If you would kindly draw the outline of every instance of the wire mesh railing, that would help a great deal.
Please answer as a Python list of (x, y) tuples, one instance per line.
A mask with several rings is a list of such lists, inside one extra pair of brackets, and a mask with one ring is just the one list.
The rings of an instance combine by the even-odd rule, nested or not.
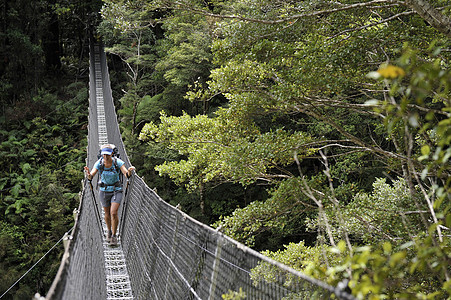
[[(355, 299), (351, 295), (321, 281), (309, 277), (284, 265), (272, 260), (192, 218), (163, 200), (138, 176), (134, 175), (129, 183), (123, 203), (119, 211), (120, 220), (119, 231), (122, 248), (125, 258), (134, 299), (222, 299), (223, 295), (235, 295), (236, 299)], [(95, 204), (88, 182), (84, 182), (79, 213), (58, 273), (45, 299), (106, 299), (107, 295), (106, 289), (107, 281), (104, 270), (103, 242), (102, 231), (97, 224), (95, 210), (100, 210), (100, 206)], [(108, 140), (119, 148), (121, 159), (130, 164), (122, 142), (114, 108), (106, 63), (105, 54), (101, 51), (101, 74), (104, 88), (103, 92)], [(95, 98), (95, 72), (90, 71), (90, 101), (87, 162), (90, 167), (95, 162), (98, 149), (99, 133), (96, 123), (97, 105)], [(264, 268), (266, 276), (263, 278), (256, 275), (255, 268)], [(93, 58), (90, 66), (95, 69)], [(93, 44), (90, 51), (94, 51)]]
[(106, 299), (106, 291), (103, 252), (103, 234), (100, 230), (95, 212), (95, 200), (89, 190), (88, 183), (85, 182), (83, 191), (81, 194), (79, 208), (74, 211), (74, 215), (76, 215), (76, 222), (70, 236), (65, 238), (65, 252), (60, 267), (53, 283), (46, 296), (46, 299), (70, 299), (74, 300), (97, 299)]
[[(131, 186), (126, 218), (121, 221), (125, 224), (121, 237), (135, 299), (221, 299), (224, 294), (241, 295), (247, 299), (329, 299), (339, 295), (341, 299), (353, 299), (350, 295), (324, 283), (304, 275), (264, 256), (215, 230), (197, 221), (164, 201), (137, 176)], [(257, 266), (265, 268), (266, 274), (265, 278), (259, 277), (254, 271)]]

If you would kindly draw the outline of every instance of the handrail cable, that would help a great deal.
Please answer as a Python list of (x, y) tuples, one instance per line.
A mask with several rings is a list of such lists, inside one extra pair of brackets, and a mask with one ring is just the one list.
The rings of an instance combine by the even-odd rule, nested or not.
[[(86, 178), (83, 185), (83, 193), (73, 235), (51, 288), (46, 296), (46, 300), (73, 299), (113, 299), (108, 296), (114, 294), (115, 299), (206, 299), (221, 299), (226, 294), (243, 292), (247, 299), (269, 300), (276, 299), (325, 299), (333, 297), (337, 299), (355, 300), (355, 297), (339, 288), (304, 274), (272, 259), (240, 243), (191, 217), (162, 199), (136, 173), (127, 182), (123, 203), (120, 207), (119, 242), (121, 254), (106, 250), (102, 234), (103, 230), (96, 226), (96, 210), (100, 209), (93, 199), (93, 193), (87, 192)], [(99, 140), (114, 144), (118, 147), (121, 158), (126, 164), (130, 164), (122, 139), (114, 106), (105, 54), (102, 45), (90, 43), (90, 85), (87, 165), (92, 166), (97, 159)], [(125, 268), (129, 275), (125, 276), (120, 272), (115, 272)], [(106, 274), (105, 270), (111, 267), (113, 273)], [(99, 118), (103, 123), (98, 123)]]
[[(96, 215), (97, 224), (98, 224), (100, 231), (102, 239), (103, 237), (103, 233), (102, 235), (103, 230), (102, 221), (98, 209), (95, 209)], [(96, 199), (92, 183), (92, 180), (88, 180), (90, 188), (90, 189), (92, 196), (93, 205), (95, 208), (96, 204)]]
[(130, 177), (126, 179), (126, 185), (123, 199), (122, 210), (120, 219), (121, 221), (119, 225), (118, 231), (119, 235), (122, 235), (124, 223), (126, 223), (124, 221), (126, 216), (129, 193), (128, 194), (130, 186), (132, 183), (133, 176)]
[[(205, 252), (215, 257), (216, 253), (212, 251), (203, 246), (200, 245), (191, 239), (186, 235), (179, 233), (174, 229), (164, 223), (162, 225), (168, 228), (169, 231), (173, 231), (176, 234), (200, 249)], [(296, 272), (298, 276), (316, 285), (320, 286), (329, 291), (335, 293), (339, 293), (340, 291), (333, 287), (323, 283), (322, 281), (306, 276), (300, 272)], [(229, 260), (222, 257), (217, 258), (223, 262), (237, 269), (250, 275), (252, 274), (252, 272), (243, 268)], [(283, 268), (286, 266), (265, 256), (264, 256), (257, 252), (255, 252), (255, 255), (261, 255), (263, 260), (271, 261), (271, 263), (278, 265)], [(222, 234), (223, 238), (229, 238), (223, 234), (219, 231), (217, 231), (218, 236)], [(152, 241), (155, 245), (161, 251), (154, 239)], [(247, 249), (247, 251), (254, 251), (251, 249)], [(285, 290), (289, 291), (288, 289)]]

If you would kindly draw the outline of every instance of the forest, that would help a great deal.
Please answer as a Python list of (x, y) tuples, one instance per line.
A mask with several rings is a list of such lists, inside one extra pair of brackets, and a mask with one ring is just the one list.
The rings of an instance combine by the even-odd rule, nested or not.
[[(78, 207), (86, 155), (90, 34), (103, 42), (107, 54), (114, 99), (127, 152), (138, 173), (166, 201), (242, 243), (305, 274), (334, 285), (344, 281), (357, 299), (450, 299), (451, 295), (451, 164), (451, 3), (447, 0), (308, 0), (34, 0), (0, 1), (0, 43), (0, 165), (4, 174), (0, 179), (0, 299), (29, 299), (37, 292), (44, 296), (55, 276), (63, 253), (62, 236), (74, 226), (73, 210)], [(263, 267), (253, 275), (270, 280), (276, 271)]]

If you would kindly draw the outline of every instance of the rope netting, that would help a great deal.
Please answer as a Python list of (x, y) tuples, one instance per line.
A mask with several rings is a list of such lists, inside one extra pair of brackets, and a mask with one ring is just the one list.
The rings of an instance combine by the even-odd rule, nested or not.
[(59, 269), (56, 277), (47, 295), (47, 299), (106, 299), (106, 292), (104, 264), (103, 249), (103, 237), (99, 227), (95, 211), (94, 200), (88, 186), (86, 181), (81, 197), (81, 203), (78, 209), (73, 212), (76, 217), (76, 222), (73, 230), (70, 236), (65, 236), (65, 252)]
[[(322, 282), (306, 276), (270, 259), (211, 228), (193, 219), (164, 201), (138, 177), (135, 177), (131, 187), (125, 214), (123, 218), (124, 229), (121, 236), (134, 295), (138, 299), (222, 299), (222, 295), (227, 294), (245, 295), (247, 299), (329, 299), (338, 290)], [(341, 299), (352, 299), (344, 293)], [(258, 274), (265, 274), (264, 279), (253, 270), (259, 270)]]
[[(119, 233), (134, 299), (221, 299), (224, 294), (235, 295), (236, 299), (354, 299), (352, 296), (323, 282), (309, 277), (284, 265), (272, 260), (192, 218), (163, 200), (135, 174), (131, 179), (119, 212), (120, 220)], [(100, 213), (100, 205), (95, 203), (89, 185), (85, 180), (77, 219), (72, 233), (69, 238), (59, 271), (45, 299), (107, 299), (105, 268), (103, 249), (103, 230), (98, 224), (96, 209)], [(130, 165), (122, 142), (112, 97), (105, 54), (99, 45), (91, 45), (90, 98), (87, 165), (91, 167), (96, 160), (99, 147), (99, 137), (96, 94), (95, 76), (99, 76), (99, 67), (103, 86), (102, 90), (108, 137), (108, 142), (117, 145), (123, 161)], [(95, 54), (100, 55), (100, 64), (95, 65)]]

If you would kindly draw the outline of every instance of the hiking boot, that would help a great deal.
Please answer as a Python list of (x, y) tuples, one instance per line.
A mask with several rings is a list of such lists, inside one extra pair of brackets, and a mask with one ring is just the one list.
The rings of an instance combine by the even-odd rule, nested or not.
[(106, 242), (110, 243), (112, 239), (112, 232), (110, 231), (108, 231), (107, 235)]
[(116, 235), (113, 235), (111, 238), (111, 240), (110, 245), (115, 246), (117, 245), (118, 241)]

